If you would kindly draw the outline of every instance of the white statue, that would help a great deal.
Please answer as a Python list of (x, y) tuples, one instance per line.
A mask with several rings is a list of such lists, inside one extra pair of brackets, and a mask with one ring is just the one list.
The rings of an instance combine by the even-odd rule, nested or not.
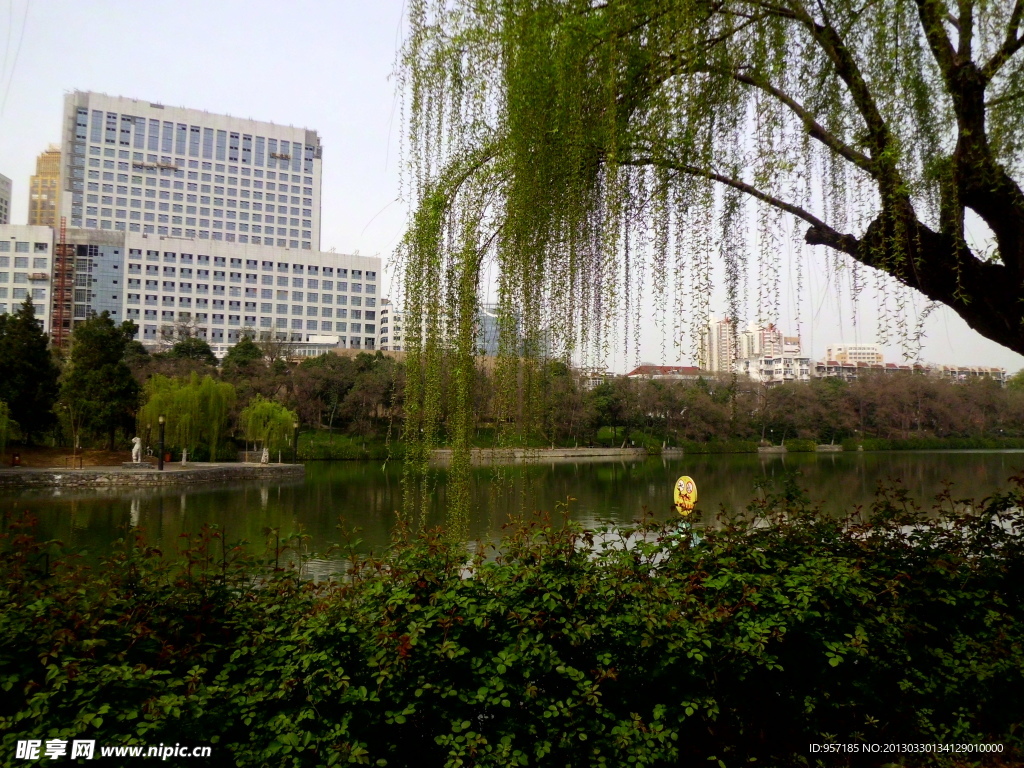
[(187, 459), (187, 450), (183, 448), (182, 450), (181, 463), (182, 466), (186, 465)]
[(133, 445), (131, 454), (133, 463), (141, 463), (141, 439), (137, 436), (132, 438), (132, 443)]
[(269, 464), (269, 451), (267, 447), (264, 447), (261, 455), (260, 464)]

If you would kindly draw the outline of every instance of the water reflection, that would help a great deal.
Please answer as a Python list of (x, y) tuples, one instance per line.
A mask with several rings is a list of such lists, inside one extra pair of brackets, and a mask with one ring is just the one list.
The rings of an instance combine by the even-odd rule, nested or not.
[[(661, 519), (671, 517), (671, 485), (681, 473), (697, 479), (705, 520), (721, 509), (741, 513), (754, 495), (755, 484), (796, 472), (811, 498), (836, 515), (871, 503), (878, 484), (899, 480), (915, 500), (929, 506), (946, 483), (952, 483), (955, 496), (981, 498), (1007, 486), (1007, 478), (1024, 468), (1024, 452), (963, 452), (793, 454), (786, 456), (720, 455), (624, 462), (570, 461), (475, 469), (469, 535), (473, 540), (496, 541), (509, 518), (542, 510), (567, 515), (591, 528), (604, 522), (627, 523), (646, 513)], [(204, 524), (216, 524), (231, 542), (246, 540), (263, 549), (268, 528), (284, 537), (302, 531), (309, 536), (307, 548), (321, 552), (342, 539), (338, 524), (361, 528), (359, 551), (382, 548), (388, 542), (401, 501), (401, 466), (359, 462), (310, 463), (305, 482), (252, 483), (163, 490), (149, 489), (115, 495), (102, 491), (63, 493), (34, 491), (0, 497), (4, 518), (29, 511), (40, 519), (40, 534), (96, 556), (108, 551), (127, 525), (143, 527), (155, 545), (173, 552), (182, 534), (197, 533)], [(439, 469), (432, 507), (424, 526), (442, 526), (445, 501), (445, 473)], [(309, 567), (326, 571), (341, 560), (333, 559)]]

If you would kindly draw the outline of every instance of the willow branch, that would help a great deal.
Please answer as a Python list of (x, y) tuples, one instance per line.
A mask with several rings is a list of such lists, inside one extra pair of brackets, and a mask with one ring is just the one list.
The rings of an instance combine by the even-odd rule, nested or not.
[(876, 163), (868, 156), (843, 142), (817, 122), (811, 114), (797, 101), (781, 90), (767, 82), (746, 74), (735, 72), (732, 77), (739, 82), (756, 87), (771, 95), (788, 107), (804, 123), (809, 135), (822, 143), (844, 158), (870, 174), (874, 174), (877, 169)]
[(1011, 14), (1007, 26), (1006, 34), (1002, 45), (982, 68), (982, 72), (987, 80), (991, 80), (1003, 65), (1024, 46), (1024, 35), (1018, 35), (1024, 13), (1024, 0), (1017, 0)]
[(742, 192), (771, 206), (800, 218), (809, 224), (811, 228), (806, 237), (808, 242), (831, 245), (839, 250), (851, 254), (856, 254), (858, 239), (852, 235), (840, 233), (829, 225), (806, 210), (765, 192), (739, 179), (696, 166), (649, 157), (637, 157), (618, 161), (621, 165), (638, 166), (654, 166), (714, 181)]

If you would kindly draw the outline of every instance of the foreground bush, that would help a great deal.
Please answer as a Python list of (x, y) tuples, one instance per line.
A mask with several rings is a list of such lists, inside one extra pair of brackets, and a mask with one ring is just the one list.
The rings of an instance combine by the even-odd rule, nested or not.
[[(1020, 491), (994, 497), (973, 513), (927, 519), (898, 491), (881, 495), (870, 513), (838, 522), (808, 509), (799, 494), (790, 489), (753, 503), (746, 523), (722, 523), (696, 546), (672, 524), (648, 524), (628, 532), (588, 532), (538, 519), (509, 529), (497, 557), (482, 551), (468, 561), (464, 548), (435, 536), (400, 535), (384, 558), (352, 558), (353, 569), (339, 583), (313, 583), (278, 565), (281, 551), (258, 563), (208, 531), (173, 562), (137, 539), (99, 569), (45, 557), (54, 545), (32, 541), (29, 528), (8, 527), (0, 569), (0, 727), (3, 761), (12, 761), (17, 738), (90, 738), (106, 744), (215, 744), (212, 765), (564, 766), (775, 765), (815, 764), (809, 742), (1002, 743), (1004, 762), (1019, 754), (1024, 706), (1024, 556)], [(920, 763), (951, 762), (948, 754), (918, 756)], [(839, 755), (829, 765), (858, 760)]]

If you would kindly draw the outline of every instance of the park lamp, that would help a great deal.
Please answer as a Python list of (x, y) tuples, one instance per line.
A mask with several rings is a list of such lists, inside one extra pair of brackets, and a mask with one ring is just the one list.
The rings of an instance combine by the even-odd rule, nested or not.
[(158, 415), (159, 435), (158, 470), (161, 471), (164, 469), (164, 443), (165, 415)]

